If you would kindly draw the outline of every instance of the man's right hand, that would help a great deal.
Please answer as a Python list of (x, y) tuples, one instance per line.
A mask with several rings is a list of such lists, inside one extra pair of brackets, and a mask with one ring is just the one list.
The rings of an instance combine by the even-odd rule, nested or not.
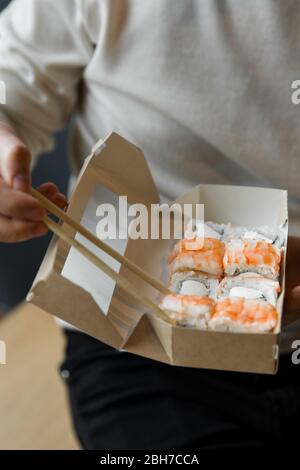
[[(47, 226), (41, 221), (47, 212), (45, 210), (35, 198), (30, 195), (31, 184), (30, 167), (31, 158), (30, 151), (7, 124), (0, 122), (0, 242), (16, 242), (38, 237), (47, 233)], [(54, 184), (49, 182), (42, 185), (37, 189), (48, 198), (57, 205), (62, 208), (66, 206), (67, 200)]]

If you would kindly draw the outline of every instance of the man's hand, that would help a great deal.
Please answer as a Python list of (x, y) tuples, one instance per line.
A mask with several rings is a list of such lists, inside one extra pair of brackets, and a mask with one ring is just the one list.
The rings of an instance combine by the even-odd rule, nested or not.
[[(21, 241), (40, 236), (46, 234), (47, 228), (42, 220), (46, 213), (44, 209), (37, 200), (30, 195), (31, 184), (30, 167), (31, 155), (28, 149), (8, 125), (0, 122), (0, 242), (14, 242)], [(52, 183), (45, 183), (37, 189), (59, 207), (64, 208), (67, 203), (65, 196), (61, 194), (56, 186)]]
[(287, 256), (286, 275), (286, 290), (284, 310), (283, 323), (285, 326), (300, 318), (300, 238), (290, 236), (288, 242)]

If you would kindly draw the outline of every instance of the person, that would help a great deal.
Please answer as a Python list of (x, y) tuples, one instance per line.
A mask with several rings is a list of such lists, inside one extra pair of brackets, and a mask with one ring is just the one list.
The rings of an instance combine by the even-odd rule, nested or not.
[[(289, 324), (283, 331), (279, 372), (274, 376), (173, 367), (128, 353), (117, 351), (79, 331), (66, 330), (66, 356), (61, 368), (68, 390), (74, 425), (84, 449), (228, 449), (299, 445), (300, 391), (300, 368), (291, 360), (292, 342), (300, 333), (297, 323), (300, 303), (299, 243), (300, 188), (298, 180), (300, 167), (299, 109), (291, 102), (291, 84), (298, 78), (300, 5), (298, 1), (256, 0), (247, 3), (237, 0), (143, 0), (14, 0), (0, 16), (0, 78), (6, 86), (6, 103), (0, 107), (0, 240), (10, 242), (41, 236), (47, 232), (43, 222), (44, 210), (30, 194), (30, 166), (40, 152), (51, 147), (54, 131), (63, 126), (73, 116), (69, 150), (75, 175), (94, 142), (114, 130), (143, 149), (163, 200), (171, 200), (198, 183), (241, 184), (283, 187), (289, 189), (291, 237), (289, 242), (285, 318)], [(62, 208), (68, 201), (51, 182), (47, 182), (38, 189)]]

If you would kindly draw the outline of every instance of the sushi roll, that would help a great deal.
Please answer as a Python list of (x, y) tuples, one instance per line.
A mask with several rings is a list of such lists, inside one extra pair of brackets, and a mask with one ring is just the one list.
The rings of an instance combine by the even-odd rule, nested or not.
[(223, 240), (224, 238), (224, 234), (225, 234), (228, 227), (228, 224), (224, 224), (224, 223), (221, 224), (210, 221), (209, 221), (205, 223), (205, 224), (207, 232), (206, 236), (214, 236), (207, 233), (218, 234), (214, 237), (217, 238), (220, 240)]
[(265, 226), (255, 227), (232, 226), (229, 223), (224, 230), (223, 238), (226, 243), (233, 239), (244, 239), (262, 241), (272, 244), (279, 248), (283, 247), (285, 243), (285, 231), (283, 230), (284, 226), (274, 227)]
[(212, 238), (205, 238), (200, 239), (196, 237), (190, 240), (184, 239), (179, 241), (175, 246), (169, 258), (170, 269), (172, 273), (179, 271), (199, 271), (216, 276), (222, 276), (223, 272), (223, 259), (225, 248), (224, 244), (222, 241)]
[(171, 319), (176, 321), (179, 325), (185, 326), (196, 327), (200, 329), (207, 329), (208, 322), (212, 315), (215, 307), (215, 302), (207, 296), (203, 297), (191, 295), (171, 294), (164, 297), (160, 304), (160, 307)]
[(219, 284), (218, 278), (210, 277), (202, 273), (197, 272), (193, 271), (188, 271), (184, 272), (177, 272), (172, 275), (170, 281), (169, 287), (173, 292), (184, 295), (196, 295), (201, 297), (206, 296), (211, 297), (216, 301)]
[(209, 321), (209, 329), (217, 331), (222, 331), (246, 333), (265, 333), (272, 332), (276, 327), (278, 319), (278, 315), (274, 306), (267, 302), (257, 299), (247, 299), (240, 297), (228, 297), (217, 301), (214, 313)]
[(191, 251), (214, 251), (219, 250), (224, 251), (225, 246), (224, 243), (214, 238), (210, 238), (208, 237), (204, 238), (200, 238), (195, 236), (189, 239), (185, 238), (177, 242), (169, 257), (169, 261), (172, 261), (178, 255), (184, 252)]
[(188, 224), (187, 228), (184, 235), (184, 238), (189, 239), (194, 237), (203, 238), (214, 238), (218, 240), (221, 240), (227, 226), (224, 224), (220, 224), (209, 222), (204, 223), (202, 220), (192, 219)]
[(265, 241), (260, 241), (248, 239), (235, 239), (226, 244), (224, 259), (224, 270), (225, 274), (231, 276), (246, 272), (253, 272), (262, 275), (271, 279), (277, 279), (279, 275), (281, 252), (279, 248)]
[(275, 306), (276, 304), (278, 295), (280, 291), (280, 285), (277, 280), (269, 279), (254, 273), (246, 273), (231, 277), (225, 277), (220, 283), (218, 291), (218, 298), (231, 297), (242, 297), (248, 299), (258, 299), (266, 301)]

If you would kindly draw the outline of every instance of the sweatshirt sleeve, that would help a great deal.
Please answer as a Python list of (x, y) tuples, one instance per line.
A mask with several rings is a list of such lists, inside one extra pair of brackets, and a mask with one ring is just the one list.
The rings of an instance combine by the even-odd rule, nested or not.
[(0, 14), (0, 79), (2, 86), (2, 96), (4, 87), (6, 99), (4, 104), (0, 104), (0, 120), (6, 121), (12, 125), (29, 148), (35, 158), (41, 151), (51, 149), (53, 142), (53, 133), (64, 126), (79, 100), (79, 89), (85, 67), (88, 63), (93, 52), (93, 46), (85, 32), (82, 14), (82, 0), (15, 0)]

